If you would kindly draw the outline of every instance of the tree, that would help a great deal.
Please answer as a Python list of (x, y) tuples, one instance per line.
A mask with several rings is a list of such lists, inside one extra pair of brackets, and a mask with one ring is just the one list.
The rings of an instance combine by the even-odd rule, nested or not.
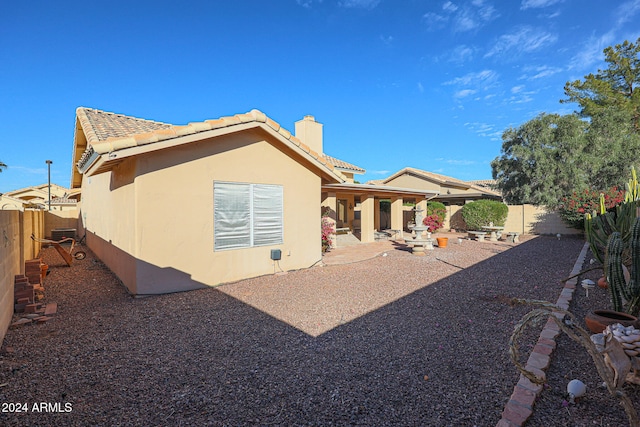
[(579, 191), (601, 191), (619, 185), (624, 182), (631, 166), (640, 162), (640, 92), (637, 87), (640, 83), (640, 37), (635, 44), (627, 41), (604, 50), (607, 68), (596, 73), (587, 75), (584, 79), (566, 83), (564, 89), (566, 97), (561, 103), (578, 103), (579, 109), (575, 114), (564, 116), (543, 114), (516, 129), (509, 129), (504, 132), (502, 154), (491, 163), (494, 178), (508, 203), (528, 203), (558, 207), (561, 199)]
[(537, 205), (557, 206), (562, 197), (576, 190), (588, 186), (589, 168), (589, 157), (585, 149), (587, 144), (586, 131), (588, 124), (575, 115), (542, 114), (517, 128), (509, 128), (503, 133), (502, 155), (493, 160), (491, 164), (493, 177), (507, 202), (514, 204), (530, 203)]
[(564, 90), (568, 98), (560, 102), (567, 103), (577, 103), (581, 108), (579, 112), (581, 116), (591, 118), (601, 114), (603, 110), (611, 108), (625, 114), (635, 133), (640, 132), (640, 93), (637, 87), (640, 83), (640, 37), (635, 44), (627, 41), (623, 43), (604, 49), (605, 58), (608, 68), (585, 76), (584, 81), (578, 80), (566, 83)]
[(7, 165), (0, 161), (0, 172), (2, 172), (2, 170), (7, 168)]

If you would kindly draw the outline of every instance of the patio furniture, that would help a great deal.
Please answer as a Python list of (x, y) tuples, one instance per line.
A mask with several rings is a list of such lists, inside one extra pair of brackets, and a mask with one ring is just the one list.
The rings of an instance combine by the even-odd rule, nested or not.
[(508, 232), (507, 234), (506, 232), (507, 239), (506, 237), (507, 242), (514, 243), (519, 243), (519, 233), (517, 232)]
[(478, 241), (484, 241), (485, 235), (486, 237), (487, 232), (481, 231), (468, 231), (468, 236), (470, 239), (474, 239)]

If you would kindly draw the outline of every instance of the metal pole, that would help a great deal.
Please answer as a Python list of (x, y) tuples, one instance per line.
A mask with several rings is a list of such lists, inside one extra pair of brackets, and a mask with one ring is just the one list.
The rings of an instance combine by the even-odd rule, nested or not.
[(46, 164), (48, 165), (48, 209), (50, 212), (51, 208), (51, 175), (50, 170), (51, 172), (51, 167), (52, 161), (50, 160), (46, 160)]

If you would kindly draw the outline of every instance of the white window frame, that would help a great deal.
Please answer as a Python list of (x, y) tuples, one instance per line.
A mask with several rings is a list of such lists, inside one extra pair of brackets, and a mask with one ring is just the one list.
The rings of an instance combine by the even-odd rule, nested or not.
[[(284, 236), (284, 190), (282, 185), (268, 184), (260, 184), (220, 181), (214, 181), (214, 201), (213, 205), (214, 235), (214, 251), (222, 251), (283, 244)], [(240, 197), (234, 201), (241, 206), (245, 204), (249, 212), (235, 212), (225, 211), (224, 205), (219, 204), (226, 193), (227, 197)], [(238, 227), (224, 230), (224, 222), (235, 222), (242, 227), (246, 227), (245, 231)], [(234, 188), (238, 190), (237, 194), (233, 195)], [(227, 239), (219, 234), (228, 234)], [(260, 206), (266, 202), (268, 206)], [(227, 203), (233, 203), (232, 199)]]

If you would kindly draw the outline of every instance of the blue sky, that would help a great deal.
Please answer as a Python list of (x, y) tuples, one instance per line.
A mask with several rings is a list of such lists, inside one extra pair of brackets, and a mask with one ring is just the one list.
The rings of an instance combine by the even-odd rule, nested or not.
[(408, 165), (466, 180), (491, 178), (490, 161), (500, 154), (502, 131), (518, 126), (542, 112), (571, 113), (576, 105), (561, 104), (564, 84), (603, 67), (603, 48), (640, 37), (640, 0), (614, 1), (590, 0), (477, 0), (443, 1), (419, 0), (373, 0), (140, 1), (116, 2), (36, 1), (27, 2), (7, 1), (0, 8), (0, 160), (10, 166), (0, 174), (0, 193), (47, 182), (46, 159), (53, 160), (51, 175), (54, 183), (68, 187), (71, 173), (75, 110), (79, 105), (178, 125), (259, 109), (292, 132), (296, 121), (309, 114), (324, 125), (324, 152), (367, 169), (360, 181), (383, 178)]

